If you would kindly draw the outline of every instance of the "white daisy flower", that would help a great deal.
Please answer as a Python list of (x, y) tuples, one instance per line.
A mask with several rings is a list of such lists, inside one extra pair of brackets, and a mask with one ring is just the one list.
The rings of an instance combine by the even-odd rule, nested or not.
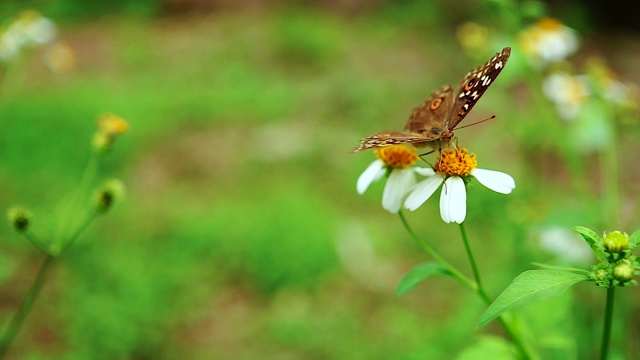
[(546, 97), (554, 103), (561, 118), (568, 121), (573, 120), (580, 112), (583, 108), (590, 94), (588, 83), (584, 76), (575, 76), (562, 72), (552, 74), (545, 78), (543, 85), (543, 91)]
[(21, 13), (2, 31), (0, 31), (0, 61), (8, 61), (17, 56), (24, 47), (34, 47), (46, 44), (52, 41), (56, 36), (57, 31), (54, 23), (50, 20), (42, 16), (37, 11), (27, 10)]
[(413, 166), (419, 158), (414, 149), (403, 146), (395, 145), (376, 149), (375, 153), (378, 159), (371, 163), (358, 179), (356, 188), (359, 194), (363, 194), (371, 184), (388, 174), (388, 178), (383, 192), (382, 203), (383, 208), (392, 213), (398, 213), (402, 205), (402, 201), (406, 193), (416, 184), (415, 174), (419, 174), (425, 176), (430, 176), (435, 174), (434, 170), (429, 168), (422, 168)]
[(542, 18), (536, 22), (536, 24), (520, 33), (520, 40), (523, 46), (524, 51), (528, 54), (535, 65), (544, 65), (548, 63), (561, 61), (576, 51), (579, 43), (577, 34), (574, 30), (564, 25), (556, 19), (550, 18)]
[(515, 188), (515, 180), (509, 175), (501, 172), (476, 168), (477, 162), (474, 154), (468, 154), (466, 148), (456, 150), (448, 149), (442, 151), (441, 156), (436, 165), (435, 174), (417, 184), (410, 192), (404, 203), (405, 208), (414, 211), (419, 207), (444, 183), (440, 198), (440, 210), (442, 219), (447, 223), (455, 222), (461, 224), (466, 218), (466, 183), (471, 175), (478, 180), (484, 186), (499, 193), (508, 194)]
[(37, 11), (27, 10), (19, 14), (16, 20), (11, 24), (7, 30), (7, 33), (15, 36), (22, 45), (27, 46), (34, 46), (46, 44), (50, 42), (55, 38), (57, 31), (55, 24), (49, 19), (42, 16)]

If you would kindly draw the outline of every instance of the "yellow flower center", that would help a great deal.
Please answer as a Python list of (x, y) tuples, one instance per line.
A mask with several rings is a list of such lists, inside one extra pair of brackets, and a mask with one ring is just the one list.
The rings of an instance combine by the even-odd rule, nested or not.
[(397, 145), (388, 146), (375, 149), (375, 155), (387, 166), (394, 168), (405, 168), (414, 164), (419, 158), (419, 157), (416, 153), (414, 148), (410, 148), (405, 146)]
[(562, 23), (556, 19), (554, 18), (547, 18), (549, 17), (540, 19), (536, 22), (536, 26), (537, 26), (541, 29), (548, 31), (557, 31), (562, 28)]
[(475, 154), (468, 154), (467, 148), (459, 148), (455, 150), (448, 149), (443, 150), (440, 158), (436, 163), (434, 170), (446, 175), (463, 176), (469, 175), (473, 169), (477, 167), (477, 162)]
[(98, 127), (99, 131), (111, 136), (120, 134), (125, 133), (128, 129), (128, 123), (122, 118), (112, 114), (106, 114), (101, 116), (98, 120)]

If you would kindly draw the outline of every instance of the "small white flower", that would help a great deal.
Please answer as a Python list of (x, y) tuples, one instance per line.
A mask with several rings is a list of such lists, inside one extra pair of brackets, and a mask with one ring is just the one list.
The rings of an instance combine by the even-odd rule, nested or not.
[(447, 223), (455, 222), (460, 224), (466, 219), (466, 201), (467, 197), (464, 177), (469, 175), (473, 176), (484, 186), (499, 193), (508, 194), (515, 188), (515, 180), (507, 174), (501, 172), (476, 168), (475, 154), (468, 155), (466, 149), (456, 150), (443, 150), (441, 157), (437, 165), (439, 171), (419, 183), (412, 189), (404, 203), (405, 208), (414, 211), (424, 203), (444, 183), (440, 198), (440, 211), (442, 219)]
[(558, 20), (550, 18), (544, 18), (537, 21), (535, 25), (523, 31), (520, 36), (524, 51), (528, 54), (535, 65), (540, 66), (544, 65), (548, 63), (561, 61), (576, 51), (579, 43), (577, 35), (575, 31), (559, 22)]
[(42, 16), (37, 11), (27, 10), (18, 15), (10, 25), (5, 30), (0, 33), (0, 61), (7, 61), (18, 55), (23, 48), (28, 47), (33, 47), (51, 42), (56, 36), (57, 30), (55, 24), (49, 19)]
[(403, 146), (389, 146), (375, 150), (376, 154), (379, 158), (370, 164), (357, 180), (356, 189), (359, 194), (363, 194), (372, 183), (384, 177), (389, 172), (388, 178), (384, 188), (382, 200), (382, 205), (384, 209), (392, 213), (398, 213), (402, 205), (402, 201), (409, 190), (415, 185), (416, 181), (415, 175), (418, 174), (425, 176), (429, 176), (436, 173), (430, 168), (422, 168), (412, 166), (418, 158), (414, 150)]
[(543, 82), (543, 91), (546, 97), (552, 101), (556, 106), (559, 116), (563, 119), (568, 121), (574, 119), (581, 111), (590, 94), (589, 88), (586, 80), (584, 76), (574, 76), (561, 72), (549, 75)]
[(42, 16), (37, 11), (25, 11), (18, 16), (18, 17), (9, 27), (6, 32), (17, 38), (22, 46), (34, 46), (48, 43), (55, 38), (57, 31), (55, 24), (49, 19)]

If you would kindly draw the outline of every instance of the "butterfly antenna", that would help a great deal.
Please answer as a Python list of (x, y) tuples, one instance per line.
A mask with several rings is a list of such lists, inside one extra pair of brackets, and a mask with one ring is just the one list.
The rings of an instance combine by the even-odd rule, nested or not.
[(457, 126), (457, 130), (472, 126), (488, 121), (492, 120), (497, 117), (495, 116), (497, 115), (493, 115), (483, 120), (473, 123), (464, 126), (458, 127)]

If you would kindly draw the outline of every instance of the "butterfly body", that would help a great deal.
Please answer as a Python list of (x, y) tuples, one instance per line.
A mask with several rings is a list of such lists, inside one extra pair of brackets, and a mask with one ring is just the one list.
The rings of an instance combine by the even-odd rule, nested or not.
[(451, 142), (454, 136), (453, 129), (462, 121), (502, 70), (510, 55), (511, 47), (506, 47), (483, 65), (469, 71), (461, 81), (456, 96), (451, 85), (445, 85), (429, 96), (425, 102), (414, 109), (403, 131), (385, 131), (372, 134), (362, 139), (357, 147), (352, 150), (354, 152), (392, 145), (409, 143), (417, 147), (423, 147), (428, 146), (435, 150), (446, 148)]

